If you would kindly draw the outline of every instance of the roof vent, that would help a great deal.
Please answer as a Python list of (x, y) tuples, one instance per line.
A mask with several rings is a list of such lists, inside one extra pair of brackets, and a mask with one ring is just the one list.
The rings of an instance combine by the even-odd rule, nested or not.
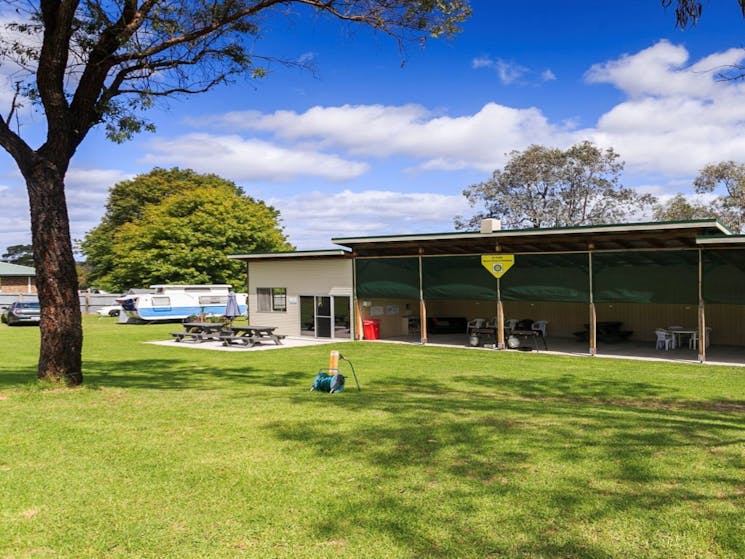
[(501, 220), (492, 218), (488, 218), (486, 219), (482, 219), (480, 225), (480, 232), (483, 234), (492, 233), (501, 230)]

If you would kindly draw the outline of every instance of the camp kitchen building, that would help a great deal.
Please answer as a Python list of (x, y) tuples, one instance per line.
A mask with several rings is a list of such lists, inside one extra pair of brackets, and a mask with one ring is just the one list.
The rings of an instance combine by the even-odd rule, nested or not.
[(703, 361), (716, 347), (745, 348), (745, 235), (734, 235), (715, 219), (516, 230), (501, 230), (498, 220), (483, 220), (480, 231), (342, 238), (331, 239), (341, 249), (230, 256), (247, 262), (250, 322), (275, 325), (284, 334), (332, 338), (375, 338), (433, 342), (441, 334), (462, 333), (461, 345), (466, 343), (466, 321), (477, 317), (498, 319), (497, 347), (505, 347), (504, 320), (528, 318), (549, 321), (549, 338), (574, 343), (579, 353), (603, 353), (603, 341), (601, 325), (621, 323), (625, 340), (655, 348), (655, 328), (680, 325), (710, 334), (710, 340), (700, 339), (691, 358)]

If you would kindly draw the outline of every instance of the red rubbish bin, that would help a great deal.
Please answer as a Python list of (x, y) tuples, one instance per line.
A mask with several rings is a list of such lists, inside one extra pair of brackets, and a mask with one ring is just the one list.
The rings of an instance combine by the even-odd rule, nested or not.
[(379, 339), (380, 325), (380, 319), (363, 319), (363, 328), (364, 338), (367, 340), (375, 340)]

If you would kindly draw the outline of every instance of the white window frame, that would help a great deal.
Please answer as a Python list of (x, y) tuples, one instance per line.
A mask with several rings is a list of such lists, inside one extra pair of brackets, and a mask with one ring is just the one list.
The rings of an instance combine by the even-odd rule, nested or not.
[(272, 312), (287, 312), (287, 288), (283, 287), (256, 287), (257, 299), (257, 312), (267, 313)]

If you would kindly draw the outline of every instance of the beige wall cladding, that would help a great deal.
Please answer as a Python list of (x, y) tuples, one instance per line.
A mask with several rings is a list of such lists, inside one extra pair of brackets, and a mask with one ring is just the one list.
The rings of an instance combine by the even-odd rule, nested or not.
[[(292, 336), (300, 336), (300, 296), (322, 295), (351, 296), (353, 291), (352, 278), (352, 259), (318, 258), (304, 260), (294, 259), (275, 261), (250, 261), (248, 267), (248, 293), (249, 321), (254, 324), (277, 326), (277, 333)], [(256, 288), (282, 288), (287, 288), (287, 312), (258, 312)]]
[(0, 278), (0, 292), (5, 293), (36, 293), (36, 288), (34, 278), (19, 276), (4, 276)]

